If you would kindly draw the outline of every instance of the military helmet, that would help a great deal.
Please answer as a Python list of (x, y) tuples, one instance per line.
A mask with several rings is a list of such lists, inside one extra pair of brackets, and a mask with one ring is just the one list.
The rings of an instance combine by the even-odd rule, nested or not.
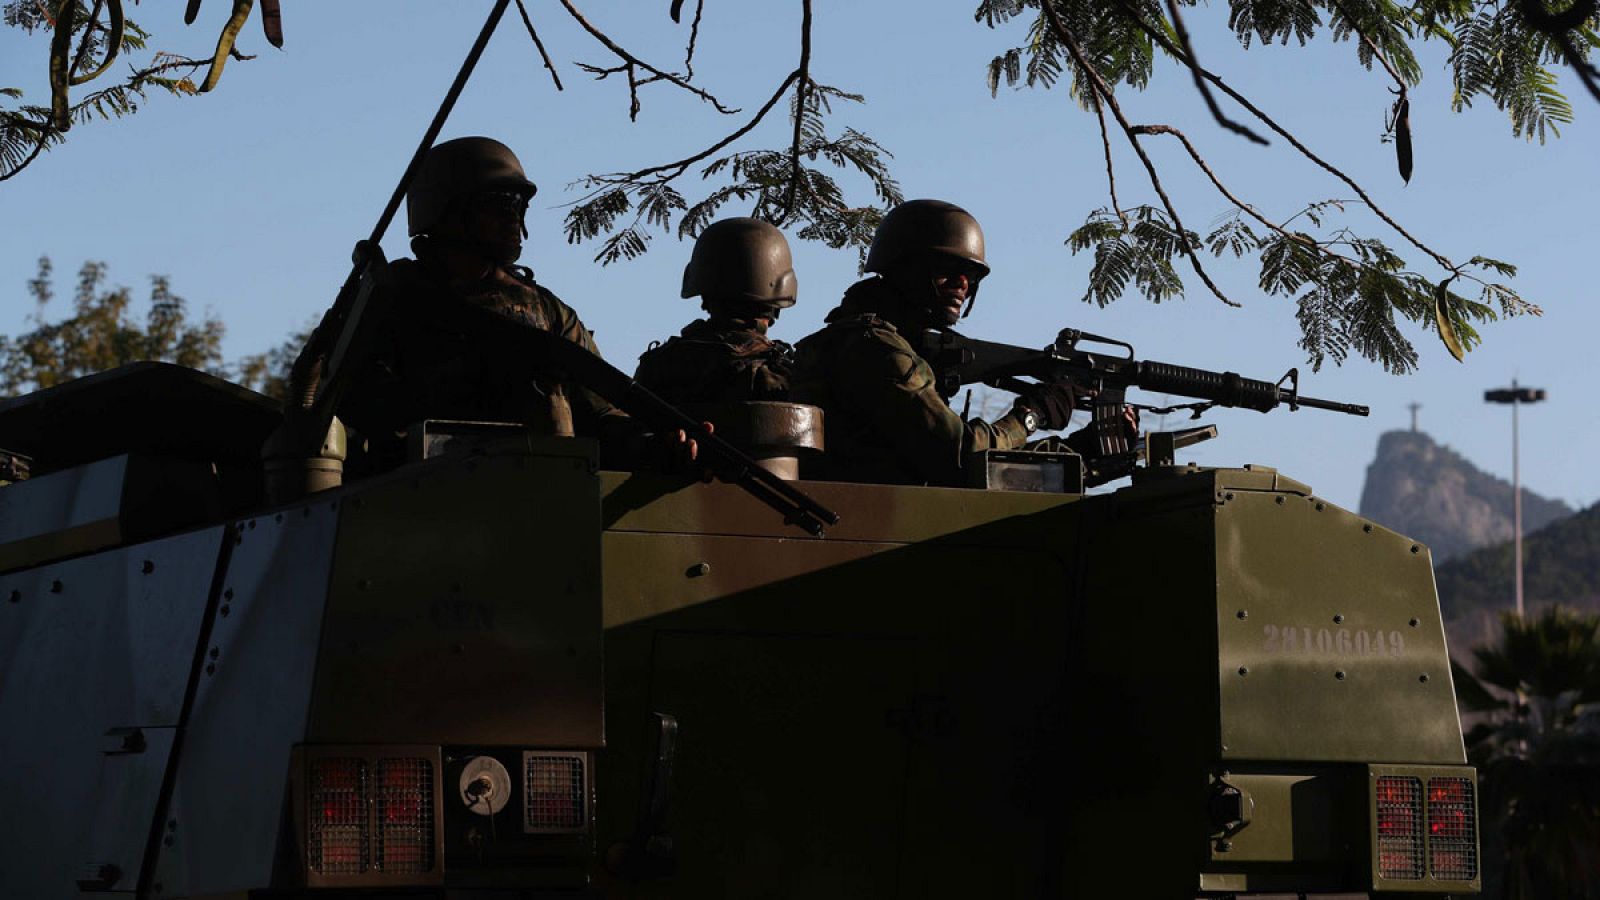
[(983, 234), (977, 220), (964, 209), (944, 201), (920, 199), (905, 202), (895, 207), (886, 214), (876, 232), (865, 262), (864, 271), (885, 274), (909, 264), (921, 262), (930, 257), (956, 258), (976, 267), (980, 278), (990, 271), (985, 259)]
[(767, 222), (755, 218), (738, 217), (719, 220), (706, 227), (696, 240), (690, 260), (684, 270), (681, 297), (700, 296), (704, 299), (754, 303), (785, 309), (796, 302), (797, 281), (788, 244), (781, 231)]
[(407, 191), (408, 234), (413, 237), (425, 233), (439, 222), (454, 199), (468, 194), (491, 191), (512, 191), (524, 193), (530, 199), (538, 189), (527, 177), (519, 161), (511, 149), (499, 141), (486, 137), (463, 137), (432, 146), (424, 156)]

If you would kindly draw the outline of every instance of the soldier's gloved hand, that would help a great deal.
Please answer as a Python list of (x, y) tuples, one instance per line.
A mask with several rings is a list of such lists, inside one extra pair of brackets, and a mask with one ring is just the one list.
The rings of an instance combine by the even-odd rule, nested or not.
[[(673, 473), (687, 473), (699, 476), (706, 480), (710, 480), (710, 470), (700, 471), (703, 467), (697, 466), (698, 458), (698, 443), (686, 430), (680, 429), (674, 432), (661, 435), (657, 438), (665, 444), (663, 453), (662, 470)], [(708, 421), (700, 423), (707, 434), (714, 432), (714, 424)]]
[(1055, 384), (1039, 384), (1020, 396), (1017, 403), (1020, 412), (1032, 414), (1033, 422), (1031, 430), (1055, 431), (1065, 428), (1070, 422), (1073, 411), (1081, 397), (1093, 395), (1076, 386)]
[[(1095, 426), (1091, 421), (1091, 424), (1080, 429), (1067, 436), (1065, 443), (1071, 450), (1086, 458), (1099, 457), (1100, 451)], [(1124, 437), (1130, 444), (1139, 437), (1139, 414), (1137, 409), (1128, 405), (1124, 405), (1120, 422)]]

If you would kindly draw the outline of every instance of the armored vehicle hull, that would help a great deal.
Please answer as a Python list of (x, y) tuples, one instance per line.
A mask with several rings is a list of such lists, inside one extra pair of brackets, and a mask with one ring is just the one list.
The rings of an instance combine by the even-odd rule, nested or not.
[[(594, 444), (578, 439), (523, 439), (429, 459), (278, 507), (238, 488), (227, 447), (105, 446), (73, 455), (40, 439), (32, 479), (0, 487), (0, 858), (0, 897), (474, 896), (765, 897), (1193, 897), (1471, 893), (1479, 884), (1474, 772), (1466, 766), (1427, 549), (1317, 498), (1307, 486), (1265, 469), (1148, 469), (1126, 488), (1096, 496), (804, 482), (803, 489), (843, 516), (823, 539), (803, 535), (730, 486), (598, 470)], [(212, 384), (205, 402), (248, 419), (247, 400)]]

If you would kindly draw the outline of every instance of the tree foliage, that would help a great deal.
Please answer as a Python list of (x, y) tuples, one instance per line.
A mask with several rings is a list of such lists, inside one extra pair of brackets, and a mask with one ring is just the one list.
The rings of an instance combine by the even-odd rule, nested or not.
[(220, 321), (208, 316), (197, 323), (189, 320), (186, 300), (172, 292), (166, 276), (152, 276), (148, 306), (142, 322), (134, 319), (132, 291), (125, 286), (107, 287), (107, 267), (101, 262), (85, 262), (79, 269), (72, 300), (72, 314), (59, 322), (46, 322), (45, 312), (55, 295), (51, 260), (40, 258), (36, 277), (27, 283), (37, 307), (31, 318), (34, 329), (14, 337), (0, 337), (0, 392), (11, 395), (44, 388), (75, 378), (141, 360), (162, 360), (223, 375), (220, 345), (225, 329)]
[[(1093, 251), (1094, 264), (1084, 299), (1103, 305), (1133, 291), (1156, 303), (1184, 295), (1182, 262), (1222, 301), (1237, 306), (1212, 280), (1201, 257), (1254, 258), (1262, 293), (1293, 299), (1302, 334), (1300, 343), (1315, 368), (1357, 354), (1397, 373), (1415, 369), (1419, 354), (1400, 325), (1408, 321), (1435, 332), (1458, 360), (1481, 340), (1475, 324), (1540, 310), (1500, 280), (1515, 275), (1515, 266), (1479, 254), (1460, 262), (1422, 242), (1379, 207), (1368, 192), (1197, 60), (1181, 11), (1196, 0), (1116, 0), (981, 0), (976, 19), (992, 28), (1028, 16), (1025, 42), (994, 57), (988, 68), (989, 87), (1049, 88), (1065, 77), (1078, 106), (1096, 115), (1104, 142), (1109, 205), (1094, 211), (1066, 240), (1073, 252)], [(1257, 42), (1304, 45), (1320, 36), (1354, 45), (1359, 66), (1384, 70), (1398, 96), (1387, 120), (1402, 179), (1411, 177), (1408, 91), (1422, 80), (1417, 45), (1435, 39), (1449, 44), (1455, 110), (1486, 96), (1510, 117), (1513, 135), (1543, 140), (1572, 118), (1572, 107), (1556, 88), (1555, 66), (1568, 61), (1593, 91), (1589, 51), (1600, 44), (1594, 3), (1568, 10), (1565, 19), (1554, 24), (1529, 11), (1528, 4), (1442, 0), (1404, 6), (1380, 0), (1229, 0), (1228, 26), (1244, 49)], [(1346, 211), (1347, 201), (1311, 201), (1290, 216), (1273, 216), (1237, 195), (1217, 175), (1193, 140), (1169, 124), (1135, 123), (1124, 109), (1121, 88), (1144, 89), (1162, 56), (1188, 71), (1216, 120), (1230, 131), (1263, 145), (1269, 140), (1226, 116), (1212, 92), (1216, 89), (1307, 161), (1345, 184), (1389, 232), (1368, 235), (1330, 220)], [(1175, 138), (1228, 205), (1220, 224), (1203, 238), (1186, 227), (1143, 143), (1154, 138)], [(1121, 207), (1111, 135), (1120, 129), (1161, 204)], [(1420, 252), (1431, 273), (1409, 264), (1389, 242), (1397, 238)]]
[(26, 284), (35, 304), (31, 330), (13, 337), (0, 335), (0, 396), (13, 396), (138, 361), (164, 361), (203, 370), (220, 377), (229, 377), (280, 400), (286, 393), (288, 367), (305, 339), (305, 333), (293, 335), (281, 346), (225, 366), (221, 349), (225, 328), (222, 322), (209, 314), (196, 321), (190, 314), (186, 299), (172, 292), (168, 277), (154, 274), (144, 315), (136, 317), (132, 290), (124, 286), (109, 286), (107, 265), (90, 260), (80, 267), (73, 290), (71, 315), (56, 322), (47, 321), (46, 314), (55, 296), (54, 269), (48, 257), (39, 259), (36, 276)]
[[(992, 30), (1022, 24), (1021, 43), (997, 53), (986, 68), (989, 87), (1050, 89), (1062, 84), (1082, 109), (1095, 115), (1105, 152), (1108, 196), (1065, 241), (1074, 252), (1093, 252), (1094, 264), (1084, 299), (1104, 305), (1131, 291), (1157, 303), (1184, 295), (1191, 275), (1225, 304), (1244, 305), (1221, 290), (1207, 268), (1221, 259), (1254, 264), (1261, 292), (1293, 301), (1304, 349), (1314, 367), (1360, 355), (1395, 373), (1412, 370), (1420, 357), (1407, 333), (1432, 330), (1458, 360), (1480, 340), (1478, 326), (1503, 316), (1540, 312), (1506, 282), (1516, 269), (1483, 253), (1446, 254), (1418, 237), (1382, 208), (1368, 191), (1199, 60), (1184, 15), (1198, 0), (978, 0), (974, 18)], [(596, 260), (606, 265), (646, 253), (655, 234), (695, 235), (719, 214), (745, 212), (832, 247), (866, 247), (885, 210), (902, 199), (884, 146), (862, 130), (829, 127), (833, 104), (864, 99), (812, 76), (812, 0), (802, 0), (797, 62), (760, 107), (724, 136), (679, 159), (582, 177), (564, 225), (569, 242), (598, 241)], [(1384, 132), (1403, 180), (1412, 176), (1409, 92), (1423, 80), (1419, 51), (1431, 41), (1446, 48), (1455, 110), (1486, 102), (1507, 114), (1513, 136), (1546, 141), (1575, 115), (1558, 86), (1557, 72), (1565, 65), (1600, 102), (1600, 75), (1590, 60), (1600, 43), (1600, 3), (1589, 0), (1226, 0), (1226, 26), (1240, 46), (1307, 44), (1321, 39), (1350, 45), (1360, 69), (1388, 81), (1395, 96)], [(239, 0), (210, 61), (160, 53), (124, 81), (65, 106), (65, 85), (86, 82), (102, 73), (115, 50), (143, 50), (149, 35), (121, 15), (123, 0), (11, 0), (4, 8), (8, 26), (52, 30), (53, 105), (0, 109), (0, 179), (8, 177), (57, 140), (70, 121), (130, 113), (151, 86), (184, 95), (213, 85), (253, 4)], [(1219, 178), (1196, 142), (1172, 125), (1135, 120), (1126, 100), (1149, 85), (1163, 65), (1191, 77), (1201, 101), (1227, 133), (1260, 144), (1279, 143), (1352, 196), (1347, 202), (1320, 201), (1321, 188), (1275, 212), (1241, 197)], [(628, 115), (636, 119), (648, 91), (666, 89), (692, 96), (721, 117), (741, 114), (699, 80), (693, 64), (707, 4), (674, 0), (666, 11), (684, 43), (682, 66), (655, 65), (623, 46), (567, 0), (554, 0), (614, 62), (578, 64), (595, 79), (625, 83)], [(1225, 204), (1221, 224), (1204, 236), (1187, 227), (1146, 144), (1176, 139)], [(1126, 208), (1118, 194), (1116, 134), (1138, 161), (1153, 196)], [(562, 82), (523, 0), (516, 0), (521, 18), (558, 90)], [(281, 44), (276, 0), (262, 0), (263, 23), (273, 44)], [(1354, 207), (1381, 223), (1376, 231), (1334, 219)], [(757, 134), (786, 108), (781, 141)], [(210, 65), (204, 85), (167, 72), (191, 72)], [(0, 88), (0, 95), (21, 99), (16, 89)]]
[(1600, 846), (1600, 667), (1600, 617), (1554, 606), (1532, 619), (1506, 613), (1501, 616), (1502, 635), (1497, 643), (1473, 650), (1475, 672), (1457, 663), (1451, 666), (1461, 707), (1482, 719), (1466, 735), (1470, 761), (1479, 769), (1482, 794), (1480, 804), (1487, 862), (1502, 864), (1500, 896), (1514, 900), (1600, 897), (1600, 869), (1594, 847)]
[[(815, 81), (811, 75), (811, 0), (804, 0), (798, 65), (747, 123), (706, 149), (682, 159), (629, 172), (590, 175), (576, 183), (587, 193), (569, 209), (565, 224), (568, 242), (603, 239), (595, 259), (605, 265), (645, 253), (654, 230), (693, 238), (731, 204), (744, 213), (793, 230), (800, 239), (820, 241), (833, 248), (857, 247), (863, 254), (886, 210), (904, 199), (887, 166), (888, 151), (869, 136), (849, 127), (830, 135), (826, 120), (836, 102), (863, 103), (863, 96)], [(787, 97), (789, 136), (787, 146), (752, 150), (728, 149), (753, 130)], [(697, 168), (700, 179), (715, 185), (692, 203), (673, 185)], [(851, 203), (838, 175), (862, 179), (872, 192), (872, 201)], [(686, 58), (692, 58), (695, 32), (691, 32)], [(629, 112), (637, 112), (638, 101), (635, 93)]]
[[(124, 15), (123, 0), (9, 0), (0, 10), (0, 20), (29, 34), (38, 32), (52, 35), (50, 55), (51, 93), (49, 105), (19, 103), (15, 108), (0, 108), (0, 182), (12, 177), (50, 148), (62, 142), (72, 126), (94, 120), (117, 119), (136, 112), (153, 89), (184, 98), (213, 89), (228, 58), (251, 59), (234, 48), (235, 37), (254, 4), (251, 0), (237, 0), (210, 59), (198, 59), (166, 51), (149, 52), (150, 33)], [(70, 88), (102, 79), (118, 58), (141, 59), (120, 80), (110, 79), (72, 103)], [(270, 42), (281, 47), (282, 39), (277, 0), (262, 0), (262, 20)], [(26, 95), (20, 88), (0, 86), (0, 97), (19, 102)], [(197, 87), (192, 76), (205, 66), (208, 74)], [(199, 0), (191, 0), (189, 22)]]

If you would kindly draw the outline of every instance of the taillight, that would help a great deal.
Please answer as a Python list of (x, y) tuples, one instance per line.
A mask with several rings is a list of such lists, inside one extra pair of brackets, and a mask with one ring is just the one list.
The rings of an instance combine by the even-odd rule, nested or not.
[(1469, 778), (1453, 777), (1433, 777), (1428, 780), (1427, 801), (1428, 866), (1433, 877), (1440, 880), (1469, 881), (1477, 877), (1478, 868), (1475, 820), (1476, 814), (1473, 782)]
[(354, 758), (326, 758), (313, 761), (310, 766), (307, 842), (309, 868), (317, 874), (357, 874), (367, 869), (369, 861), (368, 804), (368, 771), (366, 760)]
[(524, 754), (524, 831), (532, 833), (581, 832), (587, 827), (587, 780), (585, 768), (585, 755), (581, 753), (547, 753), (529, 752)]
[(365, 745), (297, 746), (295, 764), (302, 777), (295, 801), (302, 828), (306, 887), (340, 887), (430, 885), (442, 882), (437, 793), (441, 762), (438, 747), (413, 745)]
[(434, 852), (433, 769), (428, 759), (387, 758), (376, 761), (375, 790), (376, 843), (373, 868), (377, 871), (393, 873), (421, 873), (432, 869)]
[(1424, 875), (1422, 785), (1421, 778), (1405, 776), (1380, 776), (1376, 781), (1377, 870), (1380, 877), (1398, 880), (1421, 880)]

